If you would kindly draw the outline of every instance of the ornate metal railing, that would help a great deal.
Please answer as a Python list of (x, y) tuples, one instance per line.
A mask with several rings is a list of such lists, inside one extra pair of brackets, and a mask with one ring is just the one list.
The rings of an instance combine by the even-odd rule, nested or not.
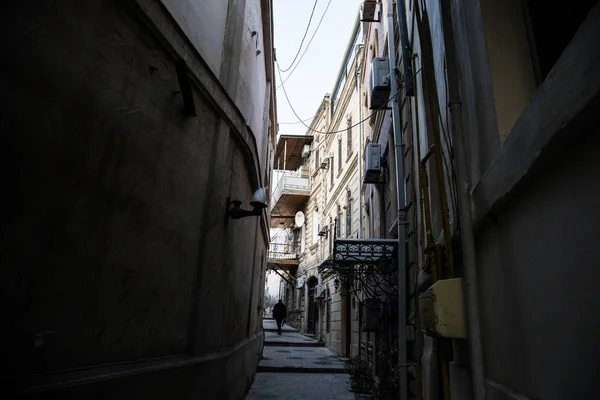
[(269, 243), (268, 259), (298, 259), (298, 248), (295, 244), (283, 243), (285, 244), (279, 243)]

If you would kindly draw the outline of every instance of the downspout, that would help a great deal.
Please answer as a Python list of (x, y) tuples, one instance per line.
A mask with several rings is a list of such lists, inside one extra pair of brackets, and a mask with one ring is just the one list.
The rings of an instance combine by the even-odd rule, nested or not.
[[(363, 144), (362, 140), (363, 136), (363, 131), (362, 116), (362, 93), (361, 78), (362, 68), (359, 69), (358, 57), (359, 53), (357, 50), (356, 77), (357, 81), (358, 101), (359, 141), (358, 152), (358, 175), (357, 179), (358, 185), (358, 206), (359, 210), (358, 229), (357, 239), (362, 237), (362, 221), (363, 215), (362, 192), (362, 172)], [(364, 44), (359, 44), (358, 48), (363, 50), (360, 54), (363, 56), (362, 59), (364, 59), (364, 48)], [(362, 60), (361, 60), (360, 64), (362, 64)]]
[(457, 165), (458, 197), (465, 281), (467, 324), (469, 335), (470, 358), (473, 396), (474, 400), (485, 400), (486, 396), (481, 332), (480, 315), (478, 300), (476, 261), (476, 254), (469, 191), (470, 186), (467, 170), (464, 133), (462, 121), (462, 105), (458, 82), (457, 59), (455, 51), (451, 13), (449, 2), (441, 2), (441, 9), (444, 43), (446, 54), (449, 99), (450, 123), (454, 141), (455, 161)]
[(411, 58), (411, 53), (407, 29), (407, 24), (406, 22), (407, 18), (405, 1), (397, 1), (397, 8), (399, 5), (398, 14), (398, 24), (400, 32), (400, 38), (402, 55), (402, 59), (408, 61), (403, 63), (405, 80), (405, 96), (414, 96), (414, 80), (410, 78), (413, 74), (412, 69), (412, 62), (408, 62)]
[(408, 387), (406, 333), (406, 266), (405, 201), (404, 156), (401, 127), (398, 97), (398, 86), (395, 76), (396, 67), (395, 52), (394, 13), (392, 0), (387, 0), (387, 19), (388, 53), (391, 77), (390, 82), (391, 95), (396, 97), (392, 101), (393, 132), (396, 175), (397, 213), (397, 230), (398, 242), (397, 255), (398, 277), (397, 299), (398, 303), (398, 360), (400, 400), (408, 400)]

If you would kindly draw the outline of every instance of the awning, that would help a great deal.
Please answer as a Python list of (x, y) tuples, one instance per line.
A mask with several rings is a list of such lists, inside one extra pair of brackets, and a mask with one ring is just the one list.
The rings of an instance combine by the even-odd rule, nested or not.
[(394, 239), (362, 239), (340, 238), (334, 240), (333, 254), (319, 265), (318, 270), (321, 275), (332, 275), (348, 284), (354, 292), (363, 291), (366, 297), (384, 302), (388, 301), (397, 294), (397, 267), (396, 262), (398, 241)]

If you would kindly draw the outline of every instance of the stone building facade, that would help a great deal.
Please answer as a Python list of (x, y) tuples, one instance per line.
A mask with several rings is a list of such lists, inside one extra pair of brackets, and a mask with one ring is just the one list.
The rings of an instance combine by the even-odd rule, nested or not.
[(305, 226), (298, 240), (302, 250), (299, 255), (299, 264), (292, 283), (286, 286), (286, 299), (289, 311), (288, 321), (304, 333), (313, 335), (322, 341), (337, 354), (349, 357), (358, 355), (358, 324), (359, 308), (354, 293), (341, 282), (336, 289), (334, 276), (320, 274), (318, 268), (324, 260), (332, 255), (333, 237), (359, 237), (361, 230), (360, 210), (359, 167), (362, 162), (360, 153), (362, 133), (360, 121), (362, 111), (360, 102), (358, 73), (362, 59), (362, 26), (357, 20), (331, 94), (325, 96), (307, 132), (314, 137), (310, 152), (304, 161), (311, 169), (311, 182), (310, 195), (303, 210), (306, 217)]
[[(479, 0), (460, 2), (415, 2), (403, 1), (410, 53), (398, 54), (404, 63), (411, 59), (415, 81), (414, 96), (405, 98), (403, 119), (412, 187), (419, 188), (423, 180), (418, 168), (423, 165), (429, 177), (430, 223), (422, 210), (416, 218), (426, 223), (415, 230), (411, 262), (425, 269), (421, 290), (437, 280), (462, 277), (466, 285), (467, 338), (425, 338), (408, 345), (424, 355), (420, 380), (425, 398), (498, 399), (529, 398), (557, 399), (594, 397), (594, 376), (577, 368), (587, 363), (600, 350), (594, 337), (598, 331), (598, 312), (588, 308), (600, 277), (594, 237), (598, 237), (600, 216), (594, 204), (599, 202), (598, 159), (589, 149), (597, 147), (600, 76), (600, 5), (595, 1), (583, 1), (562, 10), (548, 8), (538, 2)], [(437, 273), (428, 269), (426, 248), (434, 246), (441, 255)], [(410, 191), (409, 203), (422, 205), (424, 191)], [(571, 310), (589, 310), (581, 315)], [(585, 349), (576, 343), (591, 343)]]
[[(593, 398), (593, 374), (575, 372), (599, 350), (593, 338), (598, 329), (596, 312), (575, 315), (567, 310), (588, 309), (599, 276), (595, 266), (600, 262), (593, 249), (600, 216), (592, 203), (598, 201), (597, 160), (588, 149), (597, 147), (599, 80), (600, 53), (598, 49), (600, 6), (594, 1), (583, 1), (566, 10), (549, 10), (538, 2), (479, 0), (463, 2), (407, 1), (395, 2), (394, 15), (398, 83), (401, 88), (398, 99), (404, 161), (406, 249), (407, 344), (408, 364), (407, 398), (442, 399)], [(425, 313), (424, 295), (436, 284), (461, 279), (465, 289), (462, 294), (439, 302), (465, 298), (463, 327), (467, 335), (443, 336)], [(374, 235), (394, 235), (396, 214), (386, 210), (395, 203), (394, 194), (365, 186), (365, 214), (372, 218), (371, 197), (379, 213), (368, 225)], [(377, 6), (382, 19), (365, 24), (365, 61), (387, 54), (387, 0)], [(385, 143), (393, 150), (392, 121), (380, 114), (374, 121), (370, 139), (382, 144), (385, 159)], [(390, 178), (396, 169), (392, 156), (389, 161)], [(584, 349), (578, 342), (595, 343)], [(577, 276), (571, 272), (580, 265)]]
[(3, 41), (2, 86), (5, 95), (1, 142), (4, 177), (1, 284), (2, 288), (2, 379), (12, 393), (23, 398), (51, 398), (240, 399), (252, 382), (263, 341), (261, 320), (268, 235), (267, 214), (226, 222), (226, 198), (248, 202), (257, 188), (269, 185), (276, 124), (271, 1), (256, 0), (211, 2), (159, 0), (108, 1), (78, 2), (21, 1), (4, 4), (1, 19), (7, 41)]

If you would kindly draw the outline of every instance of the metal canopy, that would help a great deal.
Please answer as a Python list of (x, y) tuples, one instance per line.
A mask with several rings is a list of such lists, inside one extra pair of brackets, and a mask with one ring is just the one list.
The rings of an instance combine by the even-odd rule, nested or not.
[(381, 264), (394, 263), (398, 242), (394, 239), (363, 239), (342, 238), (334, 240), (333, 262), (340, 264)]
[[(296, 170), (303, 164), (302, 151), (304, 145), (311, 144), (313, 140), (313, 136), (305, 135), (280, 135), (275, 151), (274, 160), (274, 168), (284, 170)], [(285, 169), (284, 166), (284, 160), (285, 162)]]
[(396, 259), (398, 243), (396, 239), (341, 239), (334, 239), (333, 253), (328, 259), (324, 260), (318, 268), (320, 274), (325, 275), (331, 274), (342, 281), (346, 282), (355, 293), (363, 291), (366, 297), (382, 303), (388, 303), (397, 293), (397, 272)]

